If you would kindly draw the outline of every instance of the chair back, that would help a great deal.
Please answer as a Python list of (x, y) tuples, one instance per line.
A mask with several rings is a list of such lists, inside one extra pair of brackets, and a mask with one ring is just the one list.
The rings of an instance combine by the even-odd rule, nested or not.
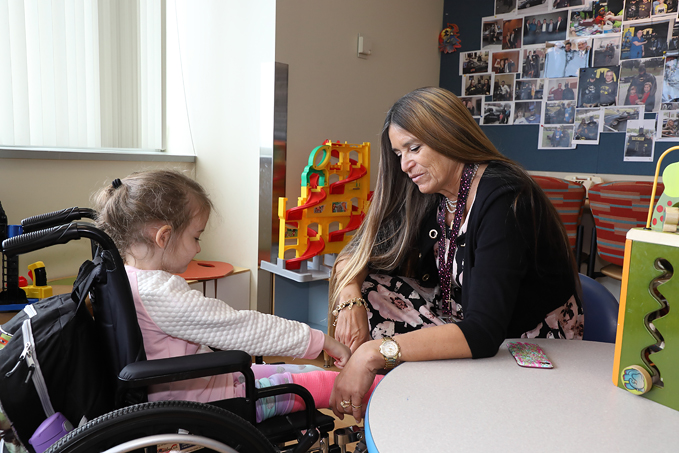
[(616, 339), (619, 304), (616, 298), (602, 284), (591, 278), (583, 274), (579, 274), (582, 290), (582, 302), (584, 314), (584, 340), (615, 343)]
[(577, 231), (582, 218), (583, 208), (586, 196), (586, 191), (583, 185), (575, 182), (553, 177), (533, 175), (532, 177), (544, 191), (549, 199), (556, 209), (566, 229), (571, 247), (576, 248)]
[[(630, 229), (645, 226), (654, 182), (646, 181), (614, 181), (592, 185), (589, 190), (590, 207), (594, 220), (596, 230), (597, 250), (600, 257), (610, 263), (622, 266), (624, 258), (624, 247), (627, 233)], [(664, 185), (658, 182), (655, 199), (653, 205), (657, 203), (664, 189)]]

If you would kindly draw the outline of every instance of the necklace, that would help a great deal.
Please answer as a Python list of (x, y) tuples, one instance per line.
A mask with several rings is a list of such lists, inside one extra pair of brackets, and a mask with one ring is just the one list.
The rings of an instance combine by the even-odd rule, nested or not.
[[(457, 245), (455, 241), (458, 235), (465, 209), (468, 194), (478, 168), (478, 164), (465, 164), (460, 182), (456, 204), (455, 215), (451, 227), (451, 233), (448, 239), (446, 231), (445, 212), (448, 208), (448, 198), (442, 199), (438, 214), (438, 222), (442, 232), (439, 238), (438, 244), (439, 256), (439, 271), (440, 285), (442, 300), (442, 311), (443, 317), (450, 319), (452, 316), (452, 300), (451, 293), (453, 260), (454, 262), (455, 250)], [(449, 239), (448, 246), (445, 241)], [(446, 255), (446, 248), (448, 248), (448, 252)]]
[(457, 199), (455, 200), (450, 200), (450, 199), (446, 197), (445, 200), (446, 204), (446, 208), (448, 212), (452, 214), (453, 213), (455, 212), (457, 205)]

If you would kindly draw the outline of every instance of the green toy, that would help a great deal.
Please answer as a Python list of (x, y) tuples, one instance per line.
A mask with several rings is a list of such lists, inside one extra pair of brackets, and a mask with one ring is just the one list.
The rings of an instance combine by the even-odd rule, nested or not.
[[(664, 192), (655, 208), (650, 206), (646, 228), (634, 228), (627, 233), (626, 240), (615, 355), (612, 380), (614, 384), (634, 394), (642, 396), (679, 411), (679, 276), (674, 277), (675, 269), (679, 273), (679, 235), (662, 228), (674, 222), (676, 232), (676, 217), (673, 213), (668, 220), (667, 211), (679, 202), (679, 164), (672, 164), (663, 171)], [(664, 156), (679, 146), (667, 150), (658, 161), (653, 192), (650, 200), (654, 199), (660, 165)], [(651, 228), (652, 214), (655, 221)]]

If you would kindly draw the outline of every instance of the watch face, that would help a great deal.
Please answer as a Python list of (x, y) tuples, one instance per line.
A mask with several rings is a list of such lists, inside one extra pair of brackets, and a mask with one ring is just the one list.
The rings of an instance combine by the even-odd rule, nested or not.
[(388, 357), (396, 357), (398, 354), (398, 346), (396, 342), (392, 341), (387, 341), (381, 345), (381, 350), (382, 354)]

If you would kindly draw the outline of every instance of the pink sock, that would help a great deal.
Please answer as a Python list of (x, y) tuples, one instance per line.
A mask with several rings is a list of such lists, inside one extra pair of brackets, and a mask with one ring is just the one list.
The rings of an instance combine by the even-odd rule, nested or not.
[[(330, 396), (331, 395), (335, 379), (339, 373), (332, 371), (318, 371), (292, 375), (293, 383), (298, 384), (308, 389), (314, 399), (316, 408), (328, 408)], [(364, 397), (362, 404), (366, 405), (375, 387), (381, 380), (385, 376), (377, 375), (371, 387), (368, 392)], [(295, 401), (291, 412), (303, 411), (305, 407), (303, 401), (299, 396), (295, 396)]]

